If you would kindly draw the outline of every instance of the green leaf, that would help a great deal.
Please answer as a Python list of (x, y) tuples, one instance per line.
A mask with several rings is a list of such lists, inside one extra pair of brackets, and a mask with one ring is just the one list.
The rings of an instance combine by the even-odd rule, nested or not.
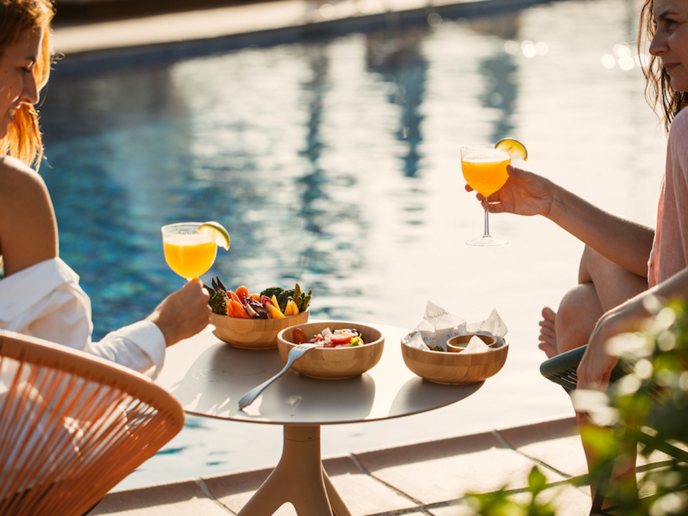
[(528, 486), (530, 491), (535, 495), (545, 489), (547, 484), (547, 480), (544, 474), (540, 470), (536, 465), (531, 470), (528, 476)]

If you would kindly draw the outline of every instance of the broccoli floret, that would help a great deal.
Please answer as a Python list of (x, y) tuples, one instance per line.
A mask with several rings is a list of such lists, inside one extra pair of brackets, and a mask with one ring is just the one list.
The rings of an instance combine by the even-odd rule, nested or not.
[(283, 313), (286, 309), (286, 306), (290, 298), (293, 298), (294, 293), (294, 289), (286, 289), (288, 290), (283, 290), (278, 294), (276, 296), (280, 309)]
[(312, 294), (312, 289), (309, 289), (307, 294), (302, 291), (300, 285), (296, 283), (294, 289), (283, 289), (279, 287), (273, 287), (267, 288), (260, 293), (270, 298), (274, 295), (277, 300), (280, 310), (285, 312), (288, 301), (292, 299), (301, 313), (308, 308)]
[(264, 295), (270, 298), (274, 295), (277, 297), (283, 290), (282, 288), (278, 287), (269, 287), (260, 292), (261, 295)]
[(229, 300), (228, 296), (226, 291), (222, 290), (215, 290), (209, 299), (208, 303), (214, 313), (221, 315), (227, 315), (227, 307)]

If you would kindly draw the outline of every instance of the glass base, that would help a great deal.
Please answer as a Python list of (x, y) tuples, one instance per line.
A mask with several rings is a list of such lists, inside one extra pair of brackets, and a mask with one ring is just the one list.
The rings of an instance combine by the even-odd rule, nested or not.
[(505, 245), (509, 242), (507, 240), (495, 238), (490, 236), (484, 236), (479, 238), (473, 239), (466, 241), (466, 245), (477, 246), (496, 246)]

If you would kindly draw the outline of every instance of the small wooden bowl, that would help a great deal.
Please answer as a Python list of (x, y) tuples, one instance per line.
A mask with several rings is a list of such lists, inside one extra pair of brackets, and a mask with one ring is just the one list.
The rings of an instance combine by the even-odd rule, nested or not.
[(451, 385), (460, 385), (480, 382), (496, 374), (503, 366), (506, 360), (509, 346), (506, 342), (500, 345), (492, 347), (487, 351), (474, 353), (433, 351), (415, 348), (402, 341), (401, 345), (403, 359), (408, 368), (417, 375), (433, 383)]
[(492, 347), (496, 346), (497, 342), (496, 338), (490, 335), (479, 334), (475, 333), (468, 334), (454, 336), (447, 340), (446, 344), (448, 352), (460, 352), (465, 350), (473, 336), (476, 336), (482, 340), (488, 347)]
[(308, 320), (309, 312), (307, 310), (298, 314), (279, 319), (245, 319), (220, 315), (211, 312), (210, 322), (215, 326), (214, 335), (225, 342), (236, 348), (254, 350), (276, 349), (277, 345), (277, 334), (282, 330), (290, 326), (304, 323)]
[(380, 331), (373, 327), (356, 322), (342, 321), (321, 321), (289, 327), (283, 330), (277, 335), (277, 344), (281, 359), (286, 363), (288, 353), (296, 345), (292, 340), (293, 329), (301, 328), (309, 339), (326, 328), (333, 330), (345, 328), (354, 328), (360, 331), (365, 344), (361, 346), (346, 346), (331, 348), (317, 348), (309, 351), (301, 358), (293, 363), (292, 369), (307, 377), (326, 380), (339, 380), (359, 376), (377, 364), (381, 357), (384, 347), (384, 337)]

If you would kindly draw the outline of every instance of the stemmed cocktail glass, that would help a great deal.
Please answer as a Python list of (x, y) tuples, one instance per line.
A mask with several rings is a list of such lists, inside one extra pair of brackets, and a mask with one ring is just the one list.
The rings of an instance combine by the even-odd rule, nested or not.
[(161, 227), (164, 254), (166, 262), (173, 271), (188, 281), (199, 277), (210, 269), (216, 258), (218, 244), (228, 250), (229, 246), (229, 234), (219, 223), (211, 222), (181, 222), (167, 225)]
[[(493, 146), (468, 146), (461, 148), (461, 163), (463, 175), (468, 185), (486, 198), (499, 190), (506, 182), (508, 178), (507, 167), (511, 161), (510, 155), (506, 152)], [(469, 240), (465, 244), (479, 246), (490, 246), (507, 244), (506, 240), (498, 239), (491, 236), (489, 226), (489, 212), (484, 209), (484, 231), (482, 237)]]

